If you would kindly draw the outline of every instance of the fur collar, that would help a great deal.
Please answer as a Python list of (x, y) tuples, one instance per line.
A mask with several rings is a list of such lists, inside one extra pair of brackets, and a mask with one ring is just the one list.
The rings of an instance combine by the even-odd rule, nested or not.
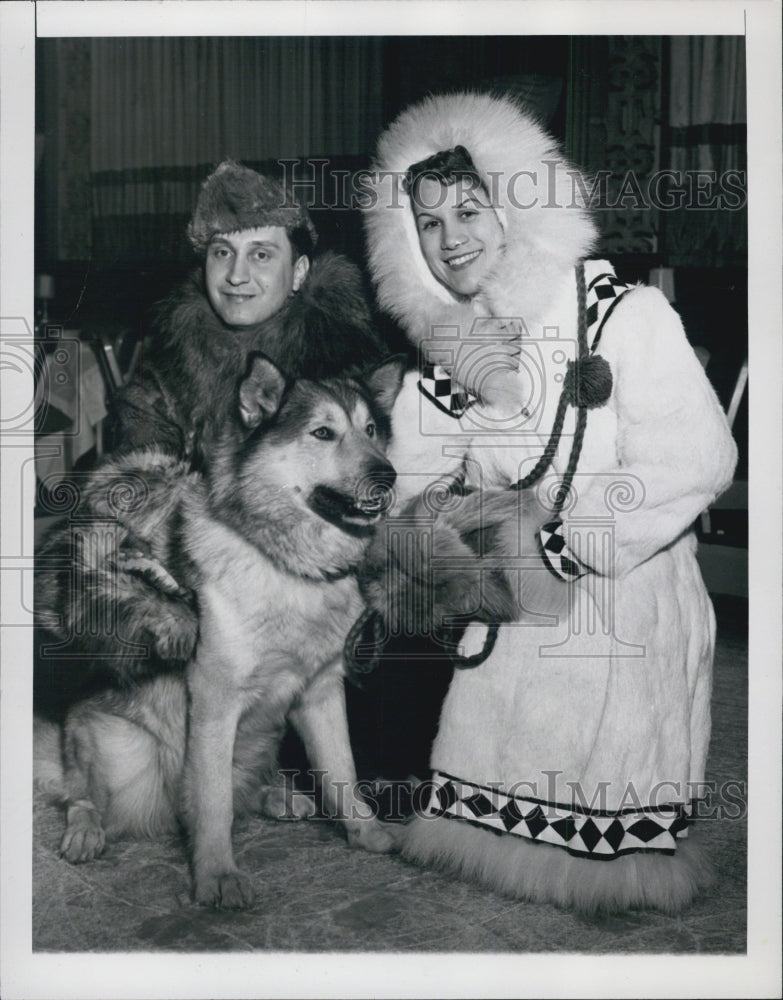
[(187, 434), (195, 434), (196, 440), (213, 437), (234, 409), (237, 384), (245, 373), (249, 352), (262, 351), (290, 378), (304, 377), (318, 379), (341, 374), (358, 374), (377, 364), (390, 353), (373, 327), (361, 275), (351, 260), (328, 252), (314, 261), (304, 285), (277, 315), (256, 326), (241, 329), (228, 326), (215, 314), (207, 298), (201, 271), (193, 273), (161, 307), (158, 316), (160, 338), (151, 358), (156, 377), (166, 396), (170, 397)]
[(162, 356), (170, 355), (184, 365), (188, 375), (194, 375), (205, 368), (222, 367), (228, 360), (240, 358), (243, 362), (249, 351), (263, 351), (290, 377), (321, 378), (343, 373), (346, 368), (360, 370), (376, 364), (383, 349), (381, 340), (373, 326), (360, 273), (353, 263), (341, 255), (326, 253), (314, 261), (299, 293), (290, 296), (285, 306), (278, 314), (255, 326), (244, 328), (229, 327), (214, 312), (207, 298), (202, 271), (194, 272), (159, 309), (158, 323), (162, 336), (159, 349)]
[[(578, 260), (590, 252), (596, 237), (596, 229), (584, 206), (577, 180), (581, 175), (564, 160), (555, 143), (531, 115), (512, 99), (472, 93), (432, 96), (403, 112), (380, 138), (365, 214), (370, 269), (377, 286), (379, 305), (400, 322), (411, 340), (417, 344), (432, 335), (432, 326), (458, 326), (465, 337), (477, 315), (521, 318), (529, 327), (541, 320)], [(436, 152), (460, 144), (466, 147), (485, 180), (505, 231), (505, 252), (475, 298), (460, 302), (432, 276), (421, 253), (409, 199), (399, 183), (408, 167)]]

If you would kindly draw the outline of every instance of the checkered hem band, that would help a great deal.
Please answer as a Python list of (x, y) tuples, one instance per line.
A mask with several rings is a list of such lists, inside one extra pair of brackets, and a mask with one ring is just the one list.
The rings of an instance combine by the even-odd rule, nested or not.
[(425, 818), (441, 817), (461, 820), (500, 835), (512, 835), (562, 848), (571, 855), (593, 860), (613, 860), (627, 854), (643, 852), (674, 854), (678, 840), (687, 836), (691, 810), (690, 803), (672, 803), (657, 807), (634, 808), (613, 812), (565, 805), (511, 795), (436, 771), (433, 775), (433, 789), (429, 803), (424, 813)]
[(544, 524), (539, 531), (539, 539), (545, 564), (560, 578), (568, 581), (578, 579), (586, 574), (588, 570), (576, 557), (568, 547), (565, 538), (565, 527), (561, 519)]
[(417, 385), (421, 393), (441, 410), (457, 420), (477, 401), (477, 397), (466, 391), (453, 386), (451, 376), (445, 369), (438, 365), (424, 364), (421, 370), (421, 377)]
[(590, 346), (591, 352), (595, 351), (599, 343), (604, 326), (620, 299), (633, 287), (623, 282), (612, 272), (604, 272), (593, 278), (588, 285), (586, 296), (587, 342)]

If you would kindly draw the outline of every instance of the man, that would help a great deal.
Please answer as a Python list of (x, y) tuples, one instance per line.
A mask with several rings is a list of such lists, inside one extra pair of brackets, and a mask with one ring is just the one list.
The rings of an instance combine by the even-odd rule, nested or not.
[(187, 233), (202, 265), (159, 309), (157, 336), (138, 376), (118, 395), (111, 417), (112, 450), (127, 450), (154, 444), (200, 467), (207, 447), (235, 402), (235, 390), (251, 351), (263, 351), (290, 377), (320, 378), (370, 367), (390, 353), (373, 329), (359, 271), (348, 259), (329, 252), (312, 261), (317, 234), (307, 212), (290, 198), (278, 182), (227, 159), (204, 182)]
[[(250, 352), (262, 351), (289, 377), (320, 378), (372, 368), (391, 353), (374, 331), (359, 271), (347, 258), (329, 253), (310, 259), (318, 237), (307, 212), (291, 200), (277, 181), (227, 159), (204, 181), (187, 233), (200, 262), (200, 266), (161, 306), (151, 345), (135, 378), (116, 396), (110, 416), (110, 450), (114, 455), (152, 446), (183, 461), (192, 471), (202, 471), (212, 442), (237, 404), (237, 388), (246, 371)], [(163, 566), (146, 539), (128, 533), (115, 554), (108, 573), (119, 569), (161, 594), (159, 606), (167, 619), (178, 609), (186, 621), (192, 615), (178, 588), (175, 566)], [(72, 701), (105, 683), (105, 677), (94, 679), (91, 669), (63, 670), (63, 660), (42, 658), (35, 667), (36, 711), (58, 717)], [(167, 503), (166, 490), (150, 490), (146, 500), (150, 523), (155, 522), (156, 505)], [(127, 613), (145, 616), (143, 601)], [(152, 659), (148, 667), (153, 674), (162, 664)], [(39, 607), (51, 606), (49, 600), (39, 595)], [(144, 619), (143, 626), (155, 632), (153, 623)], [(133, 623), (125, 622), (128, 634), (133, 634)]]

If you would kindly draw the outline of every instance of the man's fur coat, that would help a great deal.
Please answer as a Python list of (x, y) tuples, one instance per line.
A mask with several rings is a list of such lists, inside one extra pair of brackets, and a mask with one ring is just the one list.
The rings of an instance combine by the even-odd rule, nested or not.
[(193, 274), (160, 308), (157, 335), (137, 377), (119, 395), (112, 412), (112, 450), (126, 451), (153, 444), (198, 466), (235, 400), (235, 389), (245, 371), (246, 360), (250, 351), (262, 351), (290, 378), (302, 376), (317, 379), (343, 373), (356, 374), (373, 366), (390, 353), (374, 329), (359, 269), (346, 257), (328, 252), (314, 260), (304, 284), (277, 315), (249, 328), (234, 328), (225, 324), (212, 309), (204, 289), (203, 269)]
[[(358, 375), (377, 366), (390, 353), (374, 330), (359, 270), (346, 258), (328, 252), (315, 260), (301, 289), (276, 316), (256, 326), (240, 330), (225, 325), (209, 305), (201, 274), (194, 274), (161, 307), (159, 335), (139, 374), (120, 394), (114, 410), (112, 453), (86, 482), (77, 479), (69, 525), (52, 530), (37, 552), (36, 603), (39, 613), (36, 639), (35, 706), (38, 712), (59, 718), (72, 702), (108, 685), (135, 683), (164, 671), (180, 669), (194, 650), (199, 625), (193, 595), (182, 588), (182, 539), (166, 530), (181, 494), (193, 488), (237, 402), (237, 390), (252, 351), (263, 351), (288, 378)], [(82, 523), (101, 518), (111, 527), (99, 551), (79, 538)], [(103, 621), (106, 592), (113, 594), (112, 610), (117, 622)], [(67, 643), (71, 658), (47, 654), (46, 649)], [(133, 642), (118, 643), (114, 631), (118, 629)], [(62, 622), (53, 611), (67, 608)], [(120, 518), (111, 502), (120, 502)]]

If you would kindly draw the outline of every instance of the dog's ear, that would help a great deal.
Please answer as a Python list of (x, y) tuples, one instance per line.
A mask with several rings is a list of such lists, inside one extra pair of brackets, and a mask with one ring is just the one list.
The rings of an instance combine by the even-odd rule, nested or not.
[(280, 406), (286, 386), (286, 379), (276, 366), (263, 355), (258, 354), (251, 357), (248, 372), (239, 387), (239, 410), (243, 424), (249, 429), (253, 429), (276, 414)]
[(362, 376), (362, 381), (376, 404), (383, 413), (388, 416), (400, 391), (407, 366), (407, 360), (405, 355), (395, 355), (385, 361), (378, 367)]

